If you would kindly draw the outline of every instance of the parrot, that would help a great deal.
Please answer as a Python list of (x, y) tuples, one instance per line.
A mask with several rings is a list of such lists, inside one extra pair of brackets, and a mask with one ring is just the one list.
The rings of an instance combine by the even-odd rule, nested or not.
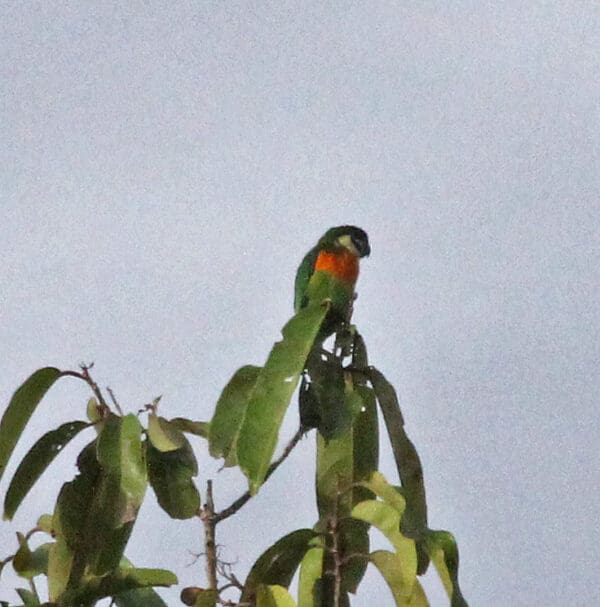
[[(369, 240), (365, 231), (355, 226), (343, 225), (328, 229), (317, 243), (304, 257), (298, 268), (295, 281), (294, 307), (296, 314), (312, 302), (330, 301), (330, 309), (322, 324), (306, 363), (301, 383), (299, 395), (300, 423), (305, 432), (312, 428), (318, 428), (323, 436), (331, 437), (339, 423), (338, 417), (343, 410), (337, 401), (337, 396), (343, 389), (344, 378), (340, 361), (322, 349), (322, 344), (331, 334), (336, 333), (336, 348), (341, 329), (347, 328), (352, 312), (355, 295), (354, 289), (359, 271), (359, 260), (370, 254)], [(334, 385), (338, 388), (330, 394), (326, 385)]]
[(328, 298), (331, 302), (331, 309), (322, 326), (318, 341), (322, 341), (334, 332), (340, 323), (349, 321), (355, 296), (354, 289), (359, 271), (359, 259), (367, 256), (371, 253), (367, 232), (355, 226), (343, 225), (328, 229), (317, 243), (304, 257), (297, 270), (295, 284), (294, 308), (296, 313), (313, 301), (322, 301)]

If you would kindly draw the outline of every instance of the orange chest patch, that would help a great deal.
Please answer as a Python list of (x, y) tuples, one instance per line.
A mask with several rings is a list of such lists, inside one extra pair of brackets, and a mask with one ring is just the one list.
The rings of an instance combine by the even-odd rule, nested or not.
[(359, 271), (359, 262), (357, 257), (345, 249), (339, 252), (321, 251), (317, 257), (315, 264), (315, 271), (322, 271), (327, 272), (347, 283), (354, 285), (357, 279)]

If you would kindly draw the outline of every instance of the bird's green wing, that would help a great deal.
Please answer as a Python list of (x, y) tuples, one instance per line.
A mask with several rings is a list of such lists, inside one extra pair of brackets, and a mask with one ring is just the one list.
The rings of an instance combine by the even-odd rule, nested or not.
[(309, 281), (313, 273), (319, 250), (316, 246), (306, 254), (298, 268), (295, 281), (294, 310), (297, 312), (306, 305), (306, 293)]

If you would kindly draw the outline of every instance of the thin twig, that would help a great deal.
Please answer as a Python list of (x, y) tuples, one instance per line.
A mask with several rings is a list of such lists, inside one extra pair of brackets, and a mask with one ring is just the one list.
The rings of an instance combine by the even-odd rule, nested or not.
[(25, 534), (25, 539), (28, 540), (36, 533), (41, 531), (43, 530), (36, 526), (30, 530)]
[(60, 372), (62, 376), (71, 376), (82, 380), (88, 384), (92, 390), (103, 412), (108, 412), (110, 410), (98, 386), (91, 376), (88, 370), (93, 367), (93, 363), (88, 365), (80, 364), (81, 372), (71, 371), (69, 370)]
[(82, 364), (80, 366), (83, 376), (85, 380), (90, 386), (97, 397), (99, 402), (105, 409), (109, 409), (109, 408), (100, 389), (89, 373), (89, 370), (93, 367), (94, 363), (93, 362), (88, 365)]
[(115, 397), (113, 390), (109, 387), (107, 385), (106, 389), (116, 409), (121, 416), (123, 415), (123, 412), (118, 402)]
[[(286, 446), (280, 457), (272, 462), (265, 475), (263, 483), (268, 479), (288, 456), (301, 439), (305, 431), (304, 427), (300, 427)], [(231, 505), (214, 515), (215, 524), (235, 514), (252, 496), (249, 490), (234, 501)]]
[(16, 555), (14, 554), (7, 557), (2, 560), (0, 560), (0, 572), (2, 571), (3, 567), (9, 563), (14, 559)]
[(220, 558), (219, 552), (217, 549), (217, 565), (216, 569), (219, 577), (227, 581), (228, 582), (218, 589), (219, 596), (224, 591), (234, 587), (241, 592), (245, 589), (242, 583), (232, 571), (232, 566), (237, 563), (237, 560), (232, 562), (226, 561)]
[[(204, 556), (204, 552), (199, 553), (195, 553), (190, 550), (186, 552), (190, 553), (193, 558), (193, 560), (189, 563), (185, 565), (185, 567), (189, 567), (194, 565), (198, 561), (200, 557)], [(201, 513), (198, 515), (201, 516)]]

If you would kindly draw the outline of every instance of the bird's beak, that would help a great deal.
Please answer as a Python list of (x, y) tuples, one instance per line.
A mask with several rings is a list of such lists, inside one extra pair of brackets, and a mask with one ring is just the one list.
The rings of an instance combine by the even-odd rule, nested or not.
[(352, 243), (357, 252), (360, 257), (367, 257), (370, 255), (371, 251), (368, 241), (362, 240), (357, 240), (352, 237)]

